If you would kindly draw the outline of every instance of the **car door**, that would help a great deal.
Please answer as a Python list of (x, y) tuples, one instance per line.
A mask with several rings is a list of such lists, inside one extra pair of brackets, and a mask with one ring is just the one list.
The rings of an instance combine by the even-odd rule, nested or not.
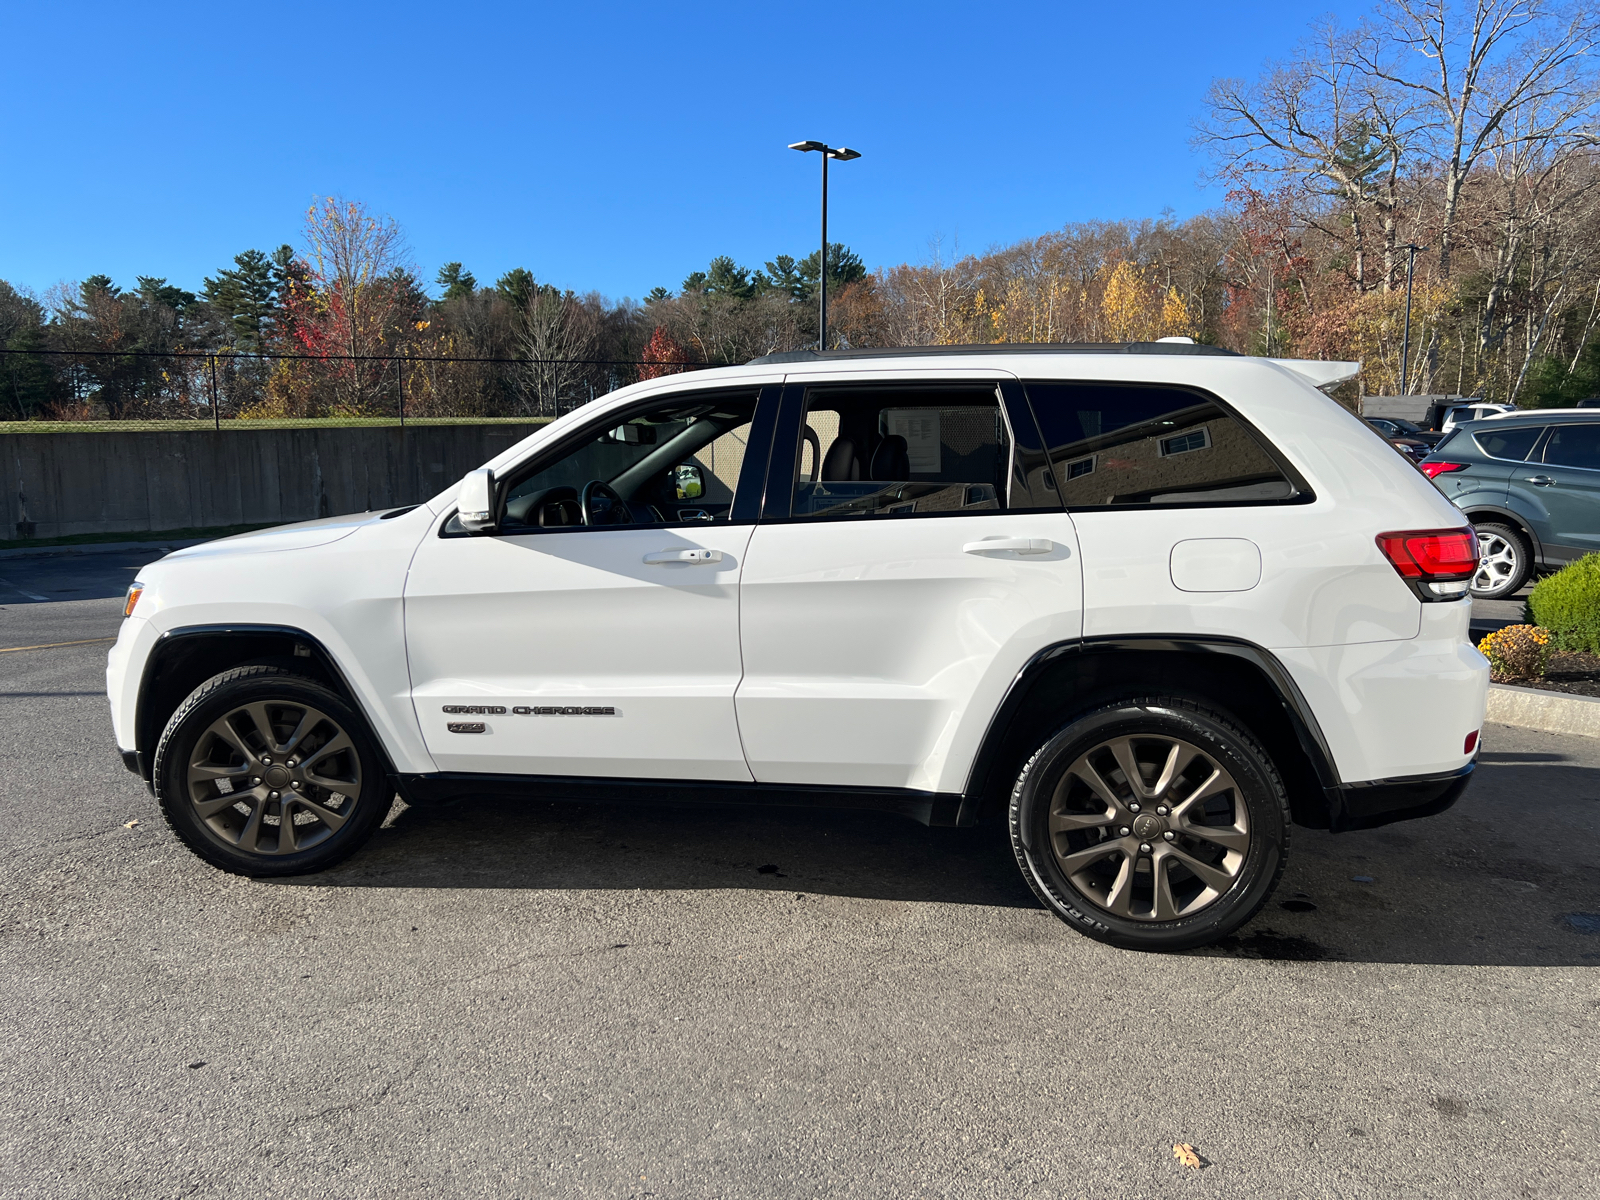
[(741, 675), (738, 584), (755, 515), (739, 510), (740, 499), (765, 470), (772, 416), (756, 422), (758, 407), (774, 414), (779, 391), (762, 400), (754, 388), (680, 393), (598, 417), (507, 473), (500, 488), (501, 525), (492, 535), (466, 535), (452, 516), (424, 540), (411, 565), (406, 588), (406, 643), (415, 709), (428, 750), (443, 771), (530, 775), (750, 781), (734, 717), (733, 696)]
[[(1438, 452), (1438, 457), (1463, 463), (1464, 468), (1435, 476), (1434, 481), (1444, 495), (1464, 511), (1479, 506), (1509, 507), (1527, 520), (1544, 537), (1544, 510), (1541, 496), (1530, 492), (1525, 478), (1530, 474), (1524, 463), (1545, 429), (1541, 426), (1497, 421), (1471, 425), (1457, 431), (1451, 445)], [(1452, 460), (1452, 446), (1458, 451)]]
[(1553, 560), (1573, 560), (1600, 549), (1600, 422), (1553, 425), (1537, 457), (1543, 461), (1523, 464), (1524, 485), (1531, 490), (1536, 489), (1548, 515), (1547, 557)]
[(941, 374), (882, 372), (870, 375), (826, 374), (787, 379), (760, 524), (751, 540), (741, 587), (744, 676), (735, 705), (752, 775), (762, 783), (900, 788), (947, 793), (961, 791), (987, 722), (1020, 669), (1041, 647), (1077, 637), (1081, 627), (1081, 575), (1072, 520), (1059, 506), (1025, 401), (1013, 378), (994, 371)]

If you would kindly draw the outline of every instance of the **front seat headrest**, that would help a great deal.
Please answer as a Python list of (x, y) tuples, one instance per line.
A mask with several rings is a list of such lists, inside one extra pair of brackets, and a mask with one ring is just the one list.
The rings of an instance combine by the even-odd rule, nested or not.
[(907, 439), (899, 435), (889, 435), (882, 441), (872, 457), (870, 479), (884, 481), (907, 481), (910, 473)]
[(825, 482), (859, 481), (861, 477), (861, 463), (854, 441), (846, 437), (837, 437), (833, 442), (823, 460), (820, 479)]

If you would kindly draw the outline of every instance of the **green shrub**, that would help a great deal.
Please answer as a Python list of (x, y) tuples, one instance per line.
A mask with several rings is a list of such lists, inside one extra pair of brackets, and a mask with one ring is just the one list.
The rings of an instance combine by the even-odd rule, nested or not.
[(1527, 608), (1534, 623), (1550, 631), (1560, 649), (1600, 654), (1600, 554), (1590, 554), (1537, 583), (1528, 597)]

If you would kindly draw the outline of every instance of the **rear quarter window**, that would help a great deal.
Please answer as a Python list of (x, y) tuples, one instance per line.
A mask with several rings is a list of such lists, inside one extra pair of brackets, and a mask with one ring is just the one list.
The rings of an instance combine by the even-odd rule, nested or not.
[(1063, 501), (1072, 509), (1132, 506), (1270, 503), (1300, 498), (1300, 490), (1257, 435), (1212, 398), (1198, 392), (1167, 386), (1029, 381), (1024, 384), (1046, 444)]
[(1520, 461), (1525, 460), (1545, 428), (1541, 426), (1515, 427), (1478, 431), (1472, 435), (1479, 449), (1490, 457)]

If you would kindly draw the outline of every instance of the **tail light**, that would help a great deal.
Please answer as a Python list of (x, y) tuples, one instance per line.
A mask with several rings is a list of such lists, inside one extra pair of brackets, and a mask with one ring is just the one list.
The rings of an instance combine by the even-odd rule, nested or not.
[(1431, 479), (1443, 474), (1448, 474), (1466, 470), (1470, 464), (1448, 461), (1425, 461), (1420, 464), (1420, 469)]
[(1413, 531), (1380, 533), (1376, 539), (1379, 550), (1423, 600), (1453, 600), (1465, 595), (1478, 566), (1478, 544), (1475, 531), (1471, 527), (1459, 529)]

